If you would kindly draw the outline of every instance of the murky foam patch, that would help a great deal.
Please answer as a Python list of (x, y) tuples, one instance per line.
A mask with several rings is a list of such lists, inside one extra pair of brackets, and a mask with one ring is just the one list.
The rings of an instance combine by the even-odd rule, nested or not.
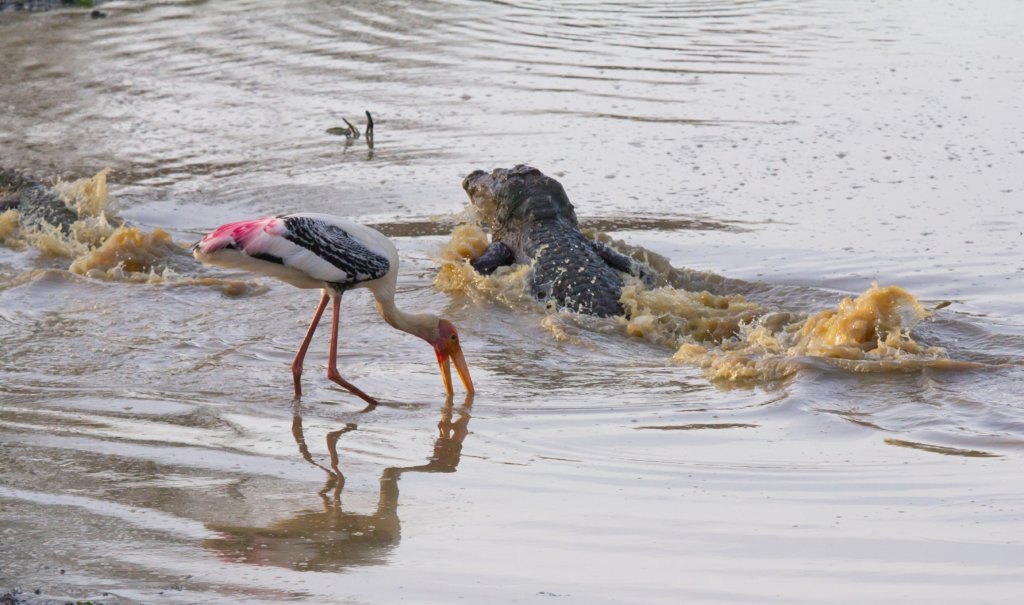
[[(78, 219), (68, 225), (56, 226), (44, 221), (25, 223), (16, 208), (0, 213), (0, 244), (16, 250), (31, 248), (39, 251), (45, 259), (72, 259), (66, 270), (71, 273), (109, 281), (177, 286), (199, 286), (216, 288), (230, 296), (243, 296), (261, 293), (266, 289), (258, 280), (244, 280), (202, 275), (204, 271), (189, 255), (185, 246), (175, 243), (168, 232), (158, 228), (147, 233), (138, 228), (127, 225), (118, 217), (116, 200), (108, 197), (106, 180), (110, 169), (104, 169), (91, 178), (65, 183), (59, 182), (52, 187)], [(16, 285), (32, 279), (35, 272), (15, 276), (8, 284)]]
[[(843, 370), (858, 372), (914, 372), (925, 368), (956, 369), (980, 367), (975, 363), (950, 359), (943, 348), (919, 343), (911, 334), (913, 328), (933, 314), (902, 287), (873, 285), (857, 297), (843, 298), (835, 308), (809, 314), (774, 310), (740, 295), (682, 288), (682, 281), (720, 285), (727, 281), (676, 269), (664, 257), (633, 246), (625, 251), (650, 265), (660, 276), (658, 287), (651, 287), (627, 275), (620, 300), (625, 313), (614, 320), (630, 336), (675, 349), (672, 360), (700, 367), (711, 380), (730, 386), (755, 385), (784, 381), (796, 374), (808, 359), (822, 359)], [(541, 323), (557, 340), (587, 344), (566, 329), (567, 322), (528, 295), (531, 266), (502, 267), (489, 276), (476, 273), (469, 261), (482, 255), (489, 243), (472, 210), (468, 210), (440, 255), (441, 268), (433, 283), (441, 291), (463, 293), (475, 299), (495, 300), (515, 308), (543, 312)], [(601, 241), (611, 241), (605, 234), (590, 234)]]

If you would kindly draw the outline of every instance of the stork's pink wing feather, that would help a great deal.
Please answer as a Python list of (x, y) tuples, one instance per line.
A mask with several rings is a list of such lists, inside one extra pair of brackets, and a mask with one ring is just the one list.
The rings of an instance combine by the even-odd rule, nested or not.
[(223, 225), (203, 238), (197, 246), (201, 253), (208, 255), (225, 248), (236, 248), (250, 255), (265, 253), (273, 244), (274, 239), (281, 237), (285, 229), (281, 220), (275, 217), (265, 217), (259, 219), (237, 222)]

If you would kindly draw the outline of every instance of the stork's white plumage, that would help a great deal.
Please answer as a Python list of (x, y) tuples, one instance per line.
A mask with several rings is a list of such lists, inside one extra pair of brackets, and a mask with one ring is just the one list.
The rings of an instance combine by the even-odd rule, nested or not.
[(453, 362), (468, 392), (473, 393), (473, 386), (454, 325), (431, 314), (408, 314), (397, 308), (394, 301), (399, 261), (397, 250), (389, 239), (376, 230), (342, 218), (323, 214), (298, 213), (226, 224), (211, 232), (193, 247), (193, 255), (203, 263), (228, 268), (240, 269), (273, 277), (300, 288), (321, 288), (322, 296), (309, 328), (292, 365), (296, 398), (302, 396), (300, 379), (305, 353), (329, 299), (333, 301), (332, 335), (327, 377), (372, 404), (377, 404), (375, 400), (341, 377), (336, 368), (339, 311), (342, 294), (349, 289), (363, 287), (370, 289), (376, 300), (379, 313), (391, 326), (424, 339), (434, 347), (448, 394), (453, 393), (449, 360)]

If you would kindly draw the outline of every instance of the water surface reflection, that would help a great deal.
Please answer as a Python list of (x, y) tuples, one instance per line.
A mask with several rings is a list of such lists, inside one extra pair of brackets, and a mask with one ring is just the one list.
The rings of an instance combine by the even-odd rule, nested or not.
[(264, 566), (276, 566), (302, 571), (336, 571), (351, 567), (384, 564), (401, 537), (401, 523), (398, 515), (399, 495), (398, 482), (403, 474), (409, 472), (436, 473), (454, 473), (459, 465), (463, 443), (467, 435), (473, 398), (469, 394), (457, 411), (450, 395), (444, 403), (438, 425), (439, 433), (428, 462), (421, 465), (385, 468), (380, 475), (378, 502), (371, 513), (346, 511), (342, 499), (346, 479), (341, 467), (339, 444), (344, 435), (357, 429), (357, 424), (349, 423), (325, 435), (329, 461), (326, 465), (318, 461), (306, 442), (301, 411), (297, 405), (292, 423), (292, 434), (302, 458), (326, 472), (326, 483), (317, 493), (321, 501), (320, 509), (302, 511), (289, 518), (280, 519), (265, 527), (209, 525), (220, 537), (204, 540), (203, 546), (218, 553), (225, 560)]

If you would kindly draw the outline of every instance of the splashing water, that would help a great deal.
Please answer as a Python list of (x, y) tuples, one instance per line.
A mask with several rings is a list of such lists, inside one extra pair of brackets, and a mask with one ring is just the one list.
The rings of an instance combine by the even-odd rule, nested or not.
[(491, 275), (483, 275), (475, 271), (468, 262), (483, 254), (489, 244), (487, 236), (479, 226), (470, 223), (457, 226), (453, 231), (451, 240), (442, 250), (439, 271), (434, 281), (435, 287), (444, 292), (463, 292), (475, 298), (497, 300), (516, 308), (533, 308), (537, 310), (544, 310), (544, 305), (528, 294), (528, 281), (531, 267), (523, 265), (500, 267)]
[[(739, 294), (718, 294), (679, 286), (683, 283), (722, 285), (726, 279), (672, 267), (666, 259), (649, 251), (615, 242), (618, 248), (647, 263), (659, 273), (660, 287), (649, 287), (637, 279), (625, 275), (620, 302), (625, 312), (611, 320), (629, 336), (676, 349), (672, 360), (702, 368), (710, 380), (737, 385), (771, 383), (793, 376), (808, 359), (817, 358), (847, 370), (863, 372), (914, 371), (926, 367), (972, 367), (976, 365), (951, 360), (942, 347), (921, 345), (909, 334), (915, 325), (931, 316), (915, 297), (899, 286), (873, 286), (855, 298), (845, 298), (835, 307), (811, 315), (772, 310)], [(469, 261), (479, 257), (488, 246), (487, 234), (468, 213), (467, 223), (457, 226), (440, 254), (441, 268), (433, 283), (440, 291), (464, 293), (476, 299), (495, 300), (516, 308), (547, 312), (541, 323), (557, 340), (575, 342), (557, 310), (549, 309), (528, 295), (531, 266), (521, 265), (502, 267), (489, 276), (476, 273)], [(606, 233), (588, 233), (589, 237), (611, 243)]]
[(0, 213), (0, 242), (10, 247), (14, 247), (17, 242), (16, 234), (17, 234), (19, 227), (20, 214), (16, 209), (12, 209)]
[(147, 234), (135, 227), (124, 225), (118, 216), (116, 200), (108, 195), (107, 179), (110, 169), (106, 168), (92, 177), (67, 183), (58, 181), (53, 187), (65, 204), (78, 218), (64, 230), (44, 221), (26, 225), (21, 223), (20, 213), (14, 209), (0, 214), (0, 243), (12, 249), (35, 248), (46, 258), (72, 259), (67, 270), (72, 273), (102, 280), (136, 283), (207, 286), (217, 288), (231, 296), (254, 294), (265, 289), (258, 281), (190, 276), (197, 268), (184, 246), (175, 243), (169, 233), (158, 228)]

